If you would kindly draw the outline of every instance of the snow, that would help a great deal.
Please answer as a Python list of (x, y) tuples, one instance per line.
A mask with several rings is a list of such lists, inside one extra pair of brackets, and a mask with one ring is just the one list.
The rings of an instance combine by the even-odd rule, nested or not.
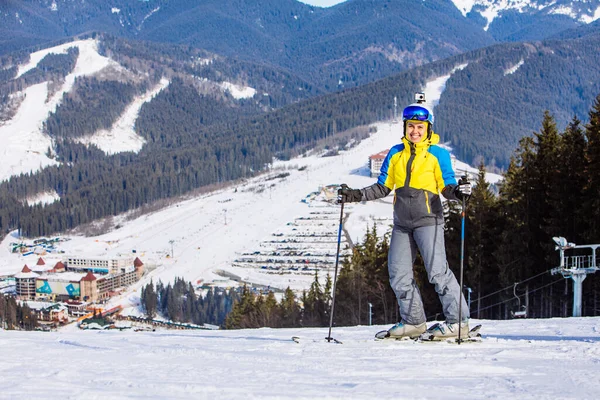
[(63, 272), (59, 273), (44, 274), (39, 277), (55, 281), (68, 282), (78, 282), (87, 275), (87, 273), (67, 272)]
[[(2, 398), (85, 398), (205, 399), (214, 398), (237, 399), (375, 399), (394, 398), (411, 399), (440, 398), (454, 400), (493, 398), (544, 399), (596, 399), (600, 390), (597, 374), (600, 357), (600, 318), (570, 318), (503, 321), (471, 321), (471, 324), (482, 322), (483, 342), (462, 344), (385, 341), (375, 342), (372, 335), (386, 326), (333, 327), (332, 336), (344, 344), (326, 343), (327, 328), (282, 329), (254, 329), (227, 331), (199, 330), (190, 331), (160, 330), (148, 332), (66, 329), (60, 332), (0, 331), (0, 344), (5, 360), (15, 360), (3, 372)], [(301, 336), (299, 344), (290, 340), (291, 336)]]
[(511, 75), (509, 74), (514, 74), (524, 63), (524, 59), (521, 59), (517, 64), (510, 68), (504, 71), (504, 76)]
[(145, 143), (145, 139), (136, 133), (134, 127), (141, 108), (145, 103), (151, 100), (161, 91), (168, 86), (169, 82), (167, 79), (162, 79), (158, 85), (144, 94), (138, 97), (128, 106), (120, 117), (113, 125), (110, 130), (101, 130), (90, 136), (78, 139), (79, 143), (84, 143), (88, 145), (92, 144), (109, 155), (121, 152), (139, 152)]
[(462, 14), (466, 17), (469, 12), (470, 12), (476, 2), (476, 0), (452, 0), (455, 5)]
[(572, 7), (564, 5), (563, 5), (556, 7), (549, 11), (549, 14), (551, 14), (566, 15), (574, 19), (578, 18), (577, 17), (577, 12), (573, 11)]
[[(476, 178), (479, 172), (478, 168), (473, 167), (461, 161), (457, 160), (454, 157), (452, 161), (454, 171), (455, 171), (457, 177), (463, 174), (466, 174), (470, 177), (472, 181)], [(493, 185), (500, 183), (503, 179), (502, 175), (490, 173), (486, 173), (486, 182)]]
[(256, 90), (254, 88), (237, 85), (233, 84), (229, 82), (223, 82), (219, 85), (223, 88), (222, 89), (230, 93), (230, 95), (236, 99), (240, 99), (251, 98), (256, 94)]
[(425, 88), (422, 90), (425, 94), (425, 99), (427, 100), (427, 104), (433, 108), (438, 104), (441, 96), (445, 88), (446, 84), (448, 80), (455, 72), (463, 69), (467, 67), (468, 63), (464, 63), (453, 68), (449, 74), (436, 78), (427, 82)]
[(296, 0), (298, 1), (305, 4), (318, 7), (325, 8), (330, 7), (344, 2), (348, 0)]
[(72, 72), (65, 77), (63, 86), (50, 97), (48, 93), (48, 83), (44, 82), (26, 88), (23, 93), (24, 99), (14, 117), (4, 125), (0, 125), (0, 143), (5, 144), (0, 150), (2, 161), (0, 165), (0, 181), (5, 180), (15, 175), (37, 171), (48, 166), (58, 164), (55, 160), (48, 157), (47, 152), (52, 146), (52, 139), (43, 132), (43, 124), (50, 113), (54, 112), (61, 101), (64, 94), (71, 90), (77, 77), (92, 75), (110, 65), (121, 67), (115, 62), (98, 54), (97, 41), (91, 39), (71, 42), (32, 53), (30, 60), (27, 64), (19, 66), (18, 76), (35, 67), (48, 53), (63, 54), (71, 47), (79, 47), (79, 56)]
[(8, 179), (12, 176), (39, 170), (45, 167), (58, 164), (55, 160), (48, 157), (47, 152), (52, 146), (52, 140), (48, 135), (42, 132), (42, 125), (48, 115), (50, 106), (45, 101), (48, 95), (47, 84), (45, 82), (28, 87), (24, 92), (24, 98), (15, 116), (8, 122), (0, 127), (0, 141), (3, 145), (0, 149), (0, 157), (2, 161), (0, 165), (0, 181)]
[(579, 20), (584, 23), (589, 24), (599, 19), (600, 19), (600, 6), (597, 7), (593, 14), (589, 15), (584, 14), (580, 16)]
[(140, 24), (137, 28), (138, 30), (142, 30), (141, 29), (145, 21), (155, 13), (159, 11), (160, 9), (160, 7), (157, 7), (150, 12), (150, 13), (145, 16)]
[(523, 13), (527, 9), (538, 10), (549, 9), (548, 14), (566, 15), (571, 18), (587, 24), (600, 19), (600, 6), (594, 12), (591, 9), (578, 11), (574, 10), (572, 4), (566, 4), (557, 5), (555, 1), (550, 1), (510, 0), (452, 0), (459, 11), (466, 17), (469, 12), (473, 11), (478, 12), (486, 19), (487, 23), (483, 30), (487, 31), (492, 22), (504, 11), (513, 10)]
[(48, 205), (53, 203), (56, 201), (60, 200), (60, 196), (53, 189), (52, 191), (43, 192), (33, 196), (27, 198), (26, 201), (29, 205), (38, 205), (36, 204)]

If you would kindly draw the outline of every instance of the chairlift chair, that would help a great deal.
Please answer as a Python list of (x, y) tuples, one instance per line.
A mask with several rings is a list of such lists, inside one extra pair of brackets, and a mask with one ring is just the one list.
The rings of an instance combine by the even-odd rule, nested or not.
[(512, 311), (511, 309), (510, 313), (512, 318), (527, 318), (527, 306), (525, 305), (521, 305), (521, 301), (519, 297), (516, 292), (517, 284), (516, 282), (513, 287), (513, 293), (518, 302), (518, 307), (516, 311)]

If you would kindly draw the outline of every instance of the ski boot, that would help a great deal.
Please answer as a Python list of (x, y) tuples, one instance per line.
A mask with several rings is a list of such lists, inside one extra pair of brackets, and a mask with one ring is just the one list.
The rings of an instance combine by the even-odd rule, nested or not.
[(426, 323), (422, 323), (417, 325), (408, 324), (402, 321), (397, 323), (392, 327), (388, 330), (378, 332), (375, 336), (376, 339), (394, 339), (398, 340), (407, 339), (415, 339), (419, 337), (427, 331)]
[[(453, 323), (443, 322), (433, 324), (426, 332), (421, 335), (421, 340), (437, 341), (441, 340), (454, 339), (458, 339), (459, 329), (459, 323)], [(460, 328), (461, 340), (468, 339), (469, 337), (469, 325), (468, 320), (464, 320), (461, 324)]]

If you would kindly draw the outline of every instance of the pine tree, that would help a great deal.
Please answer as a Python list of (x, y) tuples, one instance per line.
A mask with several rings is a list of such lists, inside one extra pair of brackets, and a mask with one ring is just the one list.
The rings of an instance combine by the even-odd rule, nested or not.
[(561, 192), (557, 184), (560, 180), (564, 160), (561, 156), (561, 147), (562, 141), (557, 129), (555, 119), (546, 111), (543, 118), (542, 127), (539, 133), (534, 133), (535, 141), (535, 156), (534, 167), (536, 179), (533, 183), (534, 192), (529, 200), (535, 205), (534, 209), (538, 212), (540, 228), (534, 238), (538, 243), (535, 254), (538, 260), (544, 260), (550, 264), (555, 256), (553, 251), (554, 245), (551, 238), (561, 234), (560, 230), (563, 218), (560, 214), (562, 199)]
[(471, 307), (472, 315), (481, 319), (480, 313), (473, 313), (481, 308), (481, 302), (476, 300), (483, 294), (492, 290), (497, 283), (498, 270), (496, 261), (492, 256), (496, 246), (496, 238), (499, 233), (496, 222), (497, 211), (496, 207), (497, 199), (485, 178), (486, 174), (484, 163), (479, 165), (479, 172), (467, 209), (467, 220), (466, 241), (468, 245), (466, 249), (465, 272), (465, 284), (475, 292), (475, 304)]
[(530, 212), (533, 207), (529, 200), (529, 195), (534, 179), (528, 171), (532, 169), (533, 151), (533, 141), (531, 137), (525, 137), (521, 140), (515, 155), (511, 161), (503, 182), (500, 187), (499, 207), (500, 211), (498, 218), (501, 234), (498, 240), (498, 247), (494, 253), (499, 269), (499, 285), (506, 286), (529, 276), (535, 262), (531, 250), (533, 235), (530, 226), (535, 224)]
[(585, 128), (585, 134), (588, 146), (586, 159), (588, 183), (585, 189), (585, 201), (583, 209), (583, 215), (587, 218), (586, 231), (584, 237), (588, 243), (600, 243), (600, 220), (599, 216), (600, 204), (600, 95), (598, 95), (589, 114), (590, 121)]
[(296, 300), (296, 296), (289, 286), (287, 287), (284, 293), (284, 296), (281, 302), (280, 308), (281, 310), (281, 326), (285, 328), (293, 327), (298, 326), (299, 322), (300, 314), (300, 308)]
[(304, 326), (325, 326), (326, 315), (325, 310), (325, 299), (318, 276), (318, 270), (315, 270), (314, 279), (306, 296), (304, 308), (303, 322)]
[(158, 299), (157, 294), (154, 289), (154, 285), (151, 279), (149, 284), (145, 287), (142, 293), (142, 304), (148, 318), (152, 319), (156, 316)]
[(560, 223), (559, 235), (577, 243), (583, 239), (588, 220), (584, 212), (584, 205), (587, 199), (585, 192), (588, 180), (587, 171), (587, 144), (580, 120), (575, 116), (566, 128), (561, 138), (560, 174), (559, 179), (555, 186), (561, 199), (558, 213), (560, 217)]

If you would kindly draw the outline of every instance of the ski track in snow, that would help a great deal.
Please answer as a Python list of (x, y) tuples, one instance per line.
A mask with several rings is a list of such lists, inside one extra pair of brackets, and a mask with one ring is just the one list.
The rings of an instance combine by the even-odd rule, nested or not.
[[(44, 333), (34, 332), (0, 331), (0, 345), (6, 360), (18, 360), (6, 364), (2, 371), (3, 388), (0, 398), (88, 398), (211, 399), (216, 397), (230, 399), (381, 399), (385, 398), (454, 399), (514, 398), (519, 399), (595, 399), (600, 389), (597, 373), (600, 360), (600, 318), (572, 318), (568, 319), (496, 321), (483, 321), (483, 342), (458, 345), (449, 343), (422, 343), (372, 340), (374, 333), (387, 326), (333, 327), (332, 336), (344, 344), (326, 343), (327, 328), (279, 329), (266, 328), (230, 331), (176, 331), (160, 330), (155, 332), (109, 331), (72, 331)], [(294, 343), (290, 336), (301, 336), (300, 343)]]
[(77, 139), (76, 141), (89, 145), (93, 144), (108, 155), (126, 151), (139, 152), (146, 142), (144, 138), (138, 135), (135, 131), (135, 124), (140, 110), (145, 103), (150, 101), (161, 91), (169, 85), (169, 81), (163, 78), (157, 86), (146, 93), (136, 98), (133, 102), (129, 104), (123, 113), (113, 125), (110, 130), (101, 130), (90, 136)]
[(452, 69), (449, 74), (430, 80), (423, 89), (428, 106), (429, 105), (434, 109), (439, 103), (442, 94), (445, 89), (447, 82), (455, 72), (463, 69), (467, 67), (467, 63), (456, 66)]
[(24, 99), (16, 113), (15, 117), (5, 124), (0, 126), (0, 141), (3, 145), (0, 154), (2, 161), (0, 165), (0, 181), (8, 179), (12, 176), (38, 170), (58, 163), (46, 155), (48, 149), (52, 147), (52, 139), (43, 132), (43, 124), (50, 113), (54, 112), (61, 101), (64, 94), (71, 90), (77, 77), (91, 75), (112, 64), (117, 65), (117, 63), (98, 54), (96, 41), (91, 39), (82, 41), (76, 41), (40, 51), (32, 54), (29, 63), (19, 67), (19, 76), (34, 67), (49, 53), (65, 53), (69, 47), (78, 47), (80, 53), (72, 72), (65, 77), (65, 81), (62, 87), (48, 99), (48, 91), (47, 82), (30, 86), (24, 90)]

